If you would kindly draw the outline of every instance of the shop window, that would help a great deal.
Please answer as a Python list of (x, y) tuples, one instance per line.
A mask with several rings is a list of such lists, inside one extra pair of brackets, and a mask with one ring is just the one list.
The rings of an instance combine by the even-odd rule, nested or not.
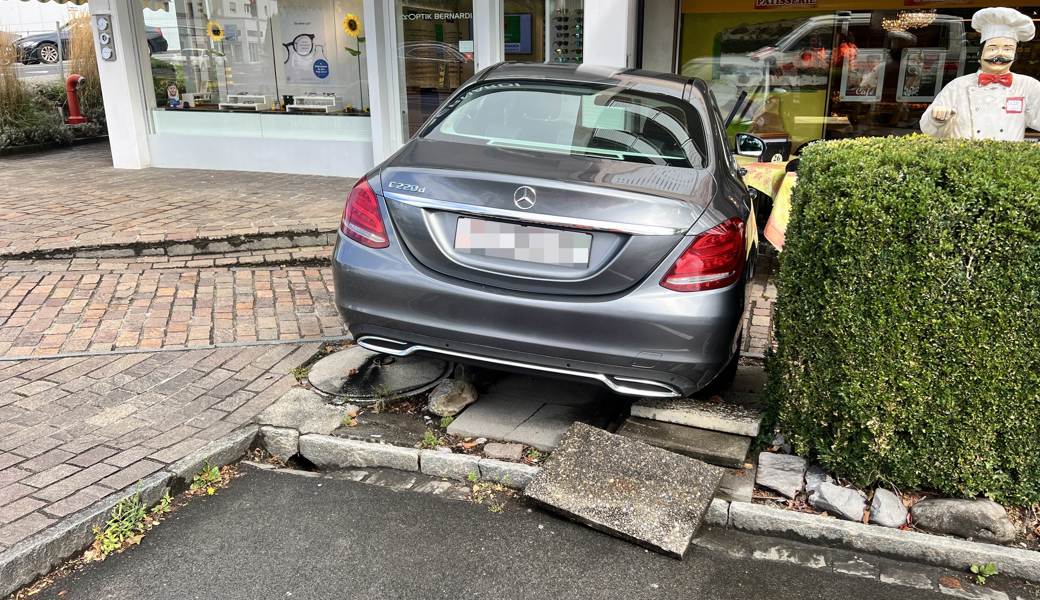
[[(977, 8), (959, 7), (954, 1), (937, 8), (905, 8), (902, 2), (872, 10), (807, 11), (803, 10), (755, 10), (754, 0), (744, 0), (747, 5), (743, 10), (728, 2), (725, 12), (707, 2), (684, 2), (681, 29), (679, 71), (708, 81), (724, 115), (734, 115), (729, 136), (741, 131), (789, 137), (796, 152), (802, 145), (820, 139), (907, 134), (919, 131), (919, 118), (943, 86), (959, 76), (978, 70), (979, 39), (969, 23)], [(1022, 44), (1014, 71), (1040, 77), (1040, 44)], [(1027, 14), (1040, 17), (1040, 7), (1014, 7)]]
[(276, 113), (313, 114), (327, 116), (367, 116), (368, 104), (362, 10), (362, 0), (251, 0), (241, 3), (229, 0), (170, 0), (163, 10), (144, 9), (145, 24), (160, 28), (166, 41), (166, 49), (151, 55), (156, 111)]
[(414, 133), (461, 84), (473, 76), (475, 71), (472, 11), (472, 0), (423, 0), (415, 2), (398, 0), (398, 14), (401, 20), (401, 43), (398, 56), (403, 64), (402, 78), (405, 89), (409, 134)]

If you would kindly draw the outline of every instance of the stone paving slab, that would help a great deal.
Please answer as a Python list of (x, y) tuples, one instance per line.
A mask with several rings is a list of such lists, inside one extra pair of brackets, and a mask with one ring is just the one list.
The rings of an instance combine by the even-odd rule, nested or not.
[(734, 403), (693, 399), (642, 399), (632, 405), (631, 416), (636, 417), (750, 437), (757, 437), (762, 417), (760, 412)]
[(101, 143), (36, 154), (5, 157), (0, 175), (0, 255), (103, 245), (138, 244), (300, 231), (335, 231), (352, 180), (344, 178), (249, 172), (160, 169), (125, 170), (112, 168), (108, 144)]
[(630, 416), (618, 431), (619, 435), (643, 442), (651, 445), (724, 467), (737, 468), (742, 466), (746, 460), (751, 441), (748, 437), (638, 418)]
[(681, 559), (702, 522), (722, 477), (722, 469), (690, 458), (669, 452), (577, 422), (569, 429), (550, 458), (524, 490), (526, 496), (550, 508), (595, 528)]
[(533, 376), (507, 375), (498, 381), (460, 414), (447, 429), (449, 434), (516, 442), (532, 446), (545, 451), (555, 448), (561, 436), (572, 424), (578, 421), (603, 426), (621, 411), (617, 398), (598, 386)]
[(0, 467), (0, 552), (37, 532), (60, 523), (61, 519), (178, 461), (250, 421), (297, 383), (290, 371), (317, 352), (317, 343), (165, 352), (0, 362)]

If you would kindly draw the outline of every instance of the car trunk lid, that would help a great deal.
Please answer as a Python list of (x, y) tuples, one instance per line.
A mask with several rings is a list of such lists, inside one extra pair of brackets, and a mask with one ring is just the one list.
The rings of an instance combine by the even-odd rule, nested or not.
[(538, 152), (419, 139), (410, 143), (380, 174), (380, 186), (397, 233), (411, 255), (424, 266), (439, 273), (473, 283), (524, 292), (572, 295), (602, 295), (620, 292), (640, 282), (664, 260), (705, 210), (715, 188), (709, 171)]

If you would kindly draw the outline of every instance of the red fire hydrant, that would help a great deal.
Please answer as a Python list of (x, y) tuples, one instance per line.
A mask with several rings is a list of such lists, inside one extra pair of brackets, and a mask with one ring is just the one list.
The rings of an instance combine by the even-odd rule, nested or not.
[(86, 82), (86, 78), (77, 74), (70, 74), (66, 81), (66, 89), (68, 109), (68, 115), (64, 123), (72, 125), (86, 123), (88, 120), (80, 112), (78, 96), (78, 89)]

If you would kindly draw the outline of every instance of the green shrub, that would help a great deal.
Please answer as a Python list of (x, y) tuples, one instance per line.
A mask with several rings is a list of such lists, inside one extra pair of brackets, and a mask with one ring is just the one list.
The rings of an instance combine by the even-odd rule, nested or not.
[(823, 466), (864, 486), (881, 480), (900, 486), (971, 497), (983, 494), (1001, 502), (1040, 502), (1040, 232), (1040, 145), (942, 140), (915, 136), (907, 138), (863, 139), (816, 144), (805, 150), (780, 269), (776, 320), (778, 352), (768, 360), (770, 408), (798, 453), (816, 458)]

